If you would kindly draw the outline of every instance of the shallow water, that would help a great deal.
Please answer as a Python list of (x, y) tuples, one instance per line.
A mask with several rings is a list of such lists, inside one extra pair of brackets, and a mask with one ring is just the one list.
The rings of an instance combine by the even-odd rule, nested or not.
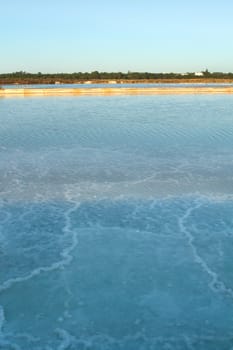
[(229, 95), (206, 95), (170, 96), (77, 97), (4, 99), (0, 100), (0, 350), (104, 350), (165, 349), (231, 350), (233, 343), (233, 283), (232, 260), (233, 236), (233, 98)]
[(136, 88), (161, 87), (171, 88), (197, 87), (199, 88), (204, 87), (232, 87), (233, 83), (184, 83), (180, 82), (181, 83), (125, 83), (99, 83), (95, 84), (91, 83), (67, 84), (16, 84), (2, 85), (3, 88), (10, 89), (19, 89), (23, 88), (28, 89), (35, 89), (39, 88), (43, 89), (48, 88), (55, 88), (53, 89), (62, 88), (127, 88), (131, 87)]

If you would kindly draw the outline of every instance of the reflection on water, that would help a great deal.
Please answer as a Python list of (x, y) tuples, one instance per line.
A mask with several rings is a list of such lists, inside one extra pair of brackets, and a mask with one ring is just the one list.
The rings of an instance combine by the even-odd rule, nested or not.
[(231, 264), (233, 237), (233, 197), (233, 160), (232, 155), (233, 137), (232, 111), (233, 101), (231, 96), (193, 96), (80, 97), (36, 98), (1, 100), (0, 108), (0, 349), (52, 350), (101, 349), (127, 350), (136, 349), (206, 349), (230, 349), (232, 345), (233, 307), (233, 280)]

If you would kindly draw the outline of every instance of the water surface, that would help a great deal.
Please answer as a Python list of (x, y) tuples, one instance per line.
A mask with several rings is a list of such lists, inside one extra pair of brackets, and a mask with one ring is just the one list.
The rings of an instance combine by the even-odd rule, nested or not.
[(62, 88), (106, 88), (147, 88), (152, 87), (165, 88), (163, 87), (170, 88), (185, 88), (183, 87), (189, 88), (196, 87), (200, 88), (211, 87), (215, 88), (224, 87), (232, 87), (233, 83), (185, 83), (179, 82), (181, 83), (95, 83), (97, 84), (91, 83), (65, 84), (17, 84), (1, 85), (6, 89), (43, 89), (50, 88), (48, 89), (55, 88), (53, 89)]
[(233, 99), (231, 95), (188, 95), (170, 96), (151, 96), (15, 98), (0, 100), (0, 349), (33, 350), (100, 350), (169, 349), (230, 350), (233, 344), (233, 283), (232, 260), (233, 236), (233, 153)]

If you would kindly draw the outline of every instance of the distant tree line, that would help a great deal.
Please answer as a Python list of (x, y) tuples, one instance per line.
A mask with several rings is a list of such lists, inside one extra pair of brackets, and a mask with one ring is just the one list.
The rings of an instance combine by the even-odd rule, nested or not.
[(140, 72), (134, 72), (128, 71), (127, 73), (119, 72), (101, 72), (97, 71), (89, 72), (60, 73), (50, 74), (38, 72), (39, 73), (30, 73), (23, 71), (10, 73), (0, 74), (0, 84), (44, 84), (67, 83), (82, 83), (88, 81), (97, 82), (107, 82), (113, 80), (117, 82), (127, 82), (153, 81), (157, 82), (164, 81), (178, 81), (195, 80), (199, 81), (208, 79), (213, 81), (217, 80), (233, 80), (233, 73), (214, 72), (210, 73), (207, 69), (198, 75), (194, 72), (189, 72), (184, 74), (178, 73), (162, 73)]

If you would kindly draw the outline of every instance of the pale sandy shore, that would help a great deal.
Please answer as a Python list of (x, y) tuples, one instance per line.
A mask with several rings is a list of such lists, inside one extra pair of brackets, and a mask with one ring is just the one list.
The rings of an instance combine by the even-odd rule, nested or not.
[(76, 96), (97, 95), (95, 96), (108, 95), (150, 95), (173, 94), (233, 94), (233, 87), (224, 87), (226, 86), (218, 87), (202, 87), (198, 86), (194, 87), (150, 87), (142, 88), (138, 87), (116, 88), (42, 88), (8, 89), (0, 89), (0, 97), (31, 96), (64, 96), (69, 95)]

